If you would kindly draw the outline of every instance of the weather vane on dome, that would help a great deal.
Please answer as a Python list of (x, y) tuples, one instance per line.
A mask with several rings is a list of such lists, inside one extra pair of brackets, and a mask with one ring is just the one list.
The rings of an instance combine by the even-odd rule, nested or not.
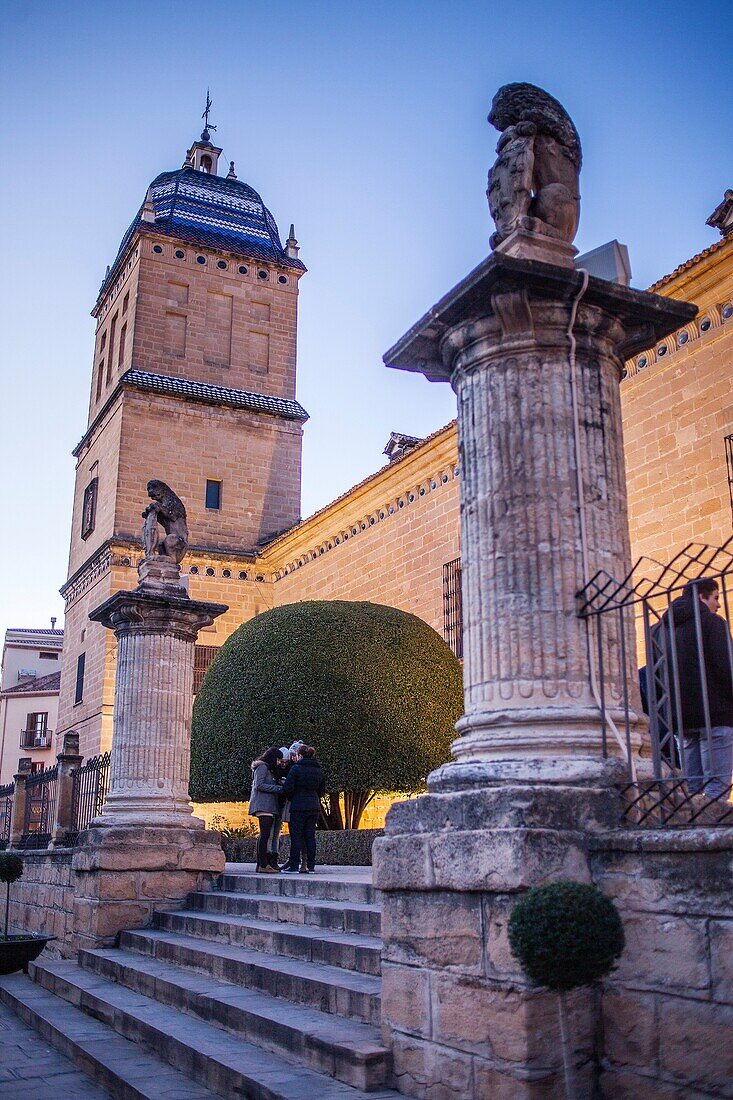
[(201, 116), (205, 121), (205, 126), (201, 136), (202, 140), (206, 141), (210, 140), (210, 130), (216, 131), (217, 127), (209, 122), (209, 116), (212, 105), (212, 101), (209, 93), (209, 89), (207, 86), (206, 103), (205, 110)]

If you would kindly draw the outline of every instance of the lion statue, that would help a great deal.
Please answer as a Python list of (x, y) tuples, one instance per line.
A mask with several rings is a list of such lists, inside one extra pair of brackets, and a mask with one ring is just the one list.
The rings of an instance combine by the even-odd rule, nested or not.
[(577, 230), (580, 205), (578, 178), (582, 160), (580, 140), (572, 120), (559, 102), (542, 89), (527, 83), (511, 83), (500, 88), (493, 100), (488, 121), (501, 132), (497, 148), (498, 159), (489, 172), (487, 194), (490, 212), (497, 228), (491, 239), (492, 248), (506, 239), (513, 230), (520, 229), (571, 243)]
[[(180, 499), (167, 484), (159, 480), (153, 479), (148, 482), (147, 489), (151, 502), (142, 513), (144, 521), (142, 539), (146, 556), (159, 555), (179, 564), (186, 553), (189, 537), (185, 507)], [(164, 534), (160, 535), (159, 524), (163, 529)]]

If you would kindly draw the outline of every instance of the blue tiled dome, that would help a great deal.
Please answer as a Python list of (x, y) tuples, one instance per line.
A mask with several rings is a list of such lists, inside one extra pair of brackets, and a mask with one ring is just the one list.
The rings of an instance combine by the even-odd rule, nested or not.
[(275, 220), (257, 192), (247, 184), (235, 179), (227, 179), (197, 171), (189, 166), (178, 170), (162, 173), (152, 182), (149, 193), (155, 217), (153, 222), (142, 218), (144, 206), (141, 207), (123, 239), (115, 261), (101, 288), (113, 277), (135, 231), (141, 227), (158, 235), (170, 236), (187, 244), (218, 249), (257, 261), (273, 263), (281, 267), (302, 271), (306, 268), (297, 258), (287, 256), (281, 243)]

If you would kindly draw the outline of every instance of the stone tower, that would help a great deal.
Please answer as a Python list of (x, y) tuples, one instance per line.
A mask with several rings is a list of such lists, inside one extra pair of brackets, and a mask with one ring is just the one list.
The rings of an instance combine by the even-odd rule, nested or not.
[(273, 217), (256, 191), (237, 179), (232, 162), (226, 175), (217, 174), (221, 149), (212, 144), (208, 127), (188, 151), (182, 168), (162, 173), (153, 181), (105, 277), (92, 313), (97, 323), (87, 427), (74, 453), (77, 462), (66, 598), (66, 638), (62, 666), (58, 735), (72, 727), (80, 732), (80, 750), (85, 756), (110, 748), (116, 643), (100, 624), (88, 621), (88, 612), (121, 588), (134, 587), (140, 548), (140, 498), (148, 479), (156, 476), (176, 486), (188, 510), (191, 552), (186, 560), (192, 597), (225, 601), (232, 610), (219, 628), (224, 638), (240, 622), (266, 605), (267, 577), (257, 572), (256, 548), (299, 521), (302, 425), (308, 416), (295, 399), (298, 280), (305, 270), (292, 229), (284, 248)]

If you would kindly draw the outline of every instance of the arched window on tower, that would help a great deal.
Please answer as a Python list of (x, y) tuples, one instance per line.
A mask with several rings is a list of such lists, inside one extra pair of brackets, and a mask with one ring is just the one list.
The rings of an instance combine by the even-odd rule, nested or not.
[(201, 170), (207, 174), (211, 174), (212, 170), (212, 158), (207, 155), (202, 155), (200, 162)]

